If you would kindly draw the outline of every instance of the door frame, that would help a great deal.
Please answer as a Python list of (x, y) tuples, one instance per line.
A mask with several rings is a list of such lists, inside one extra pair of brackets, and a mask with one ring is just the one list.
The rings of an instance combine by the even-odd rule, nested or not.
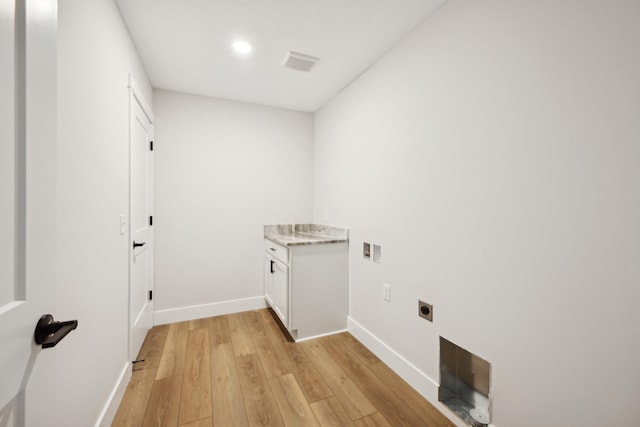
[[(137, 356), (137, 349), (134, 355), (133, 342), (133, 324), (134, 320), (132, 314), (132, 273), (133, 269), (132, 262), (133, 256), (132, 237), (133, 233), (132, 224), (132, 160), (131, 156), (132, 144), (132, 126), (135, 119), (134, 114), (134, 102), (139, 105), (152, 126), (156, 123), (153, 112), (150, 105), (146, 100), (139, 86), (136, 82), (132, 74), (129, 74), (129, 80), (128, 84), (129, 92), (129, 136), (128, 153), (129, 159), (128, 182), (129, 203), (128, 210), (128, 225), (127, 229), (128, 235), (128, 320), (128, 355), (130, 361), (134, 361)], [(154, 291), (154, 228), (152, 225), (150, 230), (151, 238), (147, 248), (150, 263), (149, 268), (149, 290)], [(153, 212), (154, 202), (154, 155), (150, 156), (148, 183), (149, 187), (149, 197), (150, 211)], [(154, 323), (153, 309), (154, 309), (153, 298), (149, 301), (151, 313), (151, 327)], [(153, 133), (150, 140), (154, 139)]]

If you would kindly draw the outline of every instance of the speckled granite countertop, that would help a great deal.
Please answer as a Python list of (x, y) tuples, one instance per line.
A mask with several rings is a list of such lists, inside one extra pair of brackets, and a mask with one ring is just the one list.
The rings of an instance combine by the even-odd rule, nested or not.
[(348, 229), (334, 227), (314, 224), (290, 224), (286, 225), (264, 225), (264, 237), (281, 245), (286, 246), (294, 246), (348, 242)]

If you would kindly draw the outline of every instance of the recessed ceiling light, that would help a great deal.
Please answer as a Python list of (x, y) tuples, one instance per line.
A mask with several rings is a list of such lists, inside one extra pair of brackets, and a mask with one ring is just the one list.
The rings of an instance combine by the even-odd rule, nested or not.
[(233, 48), (237, 53), (244, 54), (251, 52), (252, 48), (252, 46), (247, 42), (243, 40), (238, 40), (233, 43)]

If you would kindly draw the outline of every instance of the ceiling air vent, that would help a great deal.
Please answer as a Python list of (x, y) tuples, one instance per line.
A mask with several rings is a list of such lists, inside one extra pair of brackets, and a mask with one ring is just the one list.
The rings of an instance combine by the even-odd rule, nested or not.
[(289, 51), (284, 61), (283, 66), (305, 72), (309, 71), (319, 59), (315, 57), (291, 51)]

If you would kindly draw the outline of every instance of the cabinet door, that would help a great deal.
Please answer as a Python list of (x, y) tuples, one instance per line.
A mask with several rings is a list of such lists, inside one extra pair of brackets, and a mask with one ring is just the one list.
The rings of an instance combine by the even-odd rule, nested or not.
[(268, 304), (274, 309), (274, 272), (275, 268), (274, 266), (275, 262), (273, 257), (267, 253), (265, 253), (264, 258), (264, 276), (265, 298)]
[(273, 276), (274, 280), (274, 292), (273, 296), (274, 304), (274, 310), (280, 318), (284, 326), (288, 328), (289, 306), (289, 289), (288, 266), (277, 260), (274, 260), (274, 272)]

